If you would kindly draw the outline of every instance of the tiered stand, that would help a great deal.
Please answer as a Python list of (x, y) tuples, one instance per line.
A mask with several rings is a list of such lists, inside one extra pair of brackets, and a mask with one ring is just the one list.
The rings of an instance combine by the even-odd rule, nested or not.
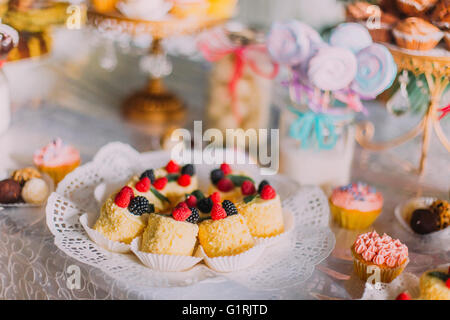
[(422, 55), (413, 51), (408, 51), (393, 45), (386, 45), (391, 52), (397, 65), (399, 70), (407, 70), (412, 72), (417, 75), (424, 74), (426, 78), (430, 92), (430, 102), (426, 112), (419, 124), (407, 133), (390, 141), (384, 142), (373, 142), (374, 130), (374, 125), (370, 122), (363, 122), (358, 126), (356, 134), (356, 139), (361, 146), (370, 150), (379, 151), (384, 150), (398, 146), (422, 134), (422, 145), (421, 156), (419, 166), (416, 171), (419, 175), (423, 174), (426, 165), (429, 147), (433, 129), (443, 146), (450, 152), (450, 142), (446, 137), (440, 125), (438, 111), (442, 96), (450, 80), (450, 55), (445, 54), (432, 56), (426, 55)]
[[(118, 13), (110, 13), (106, 14), (93, 11), (88, 11), (88, 22), (95, 27), (102, 30), (108, 30), (126, 33), (132, 36), (140, 35), (144, 34), (151, 35), (153, 40), (149, 54), (152, 55), (164, 54), (163, 48), (161, 44), (162, 40), (169, 37), (177, 35), (184, 35), (196, 33), (224, 22), (229, 18), (228, 16), (218, 17), (214, 17), (202, 16), (183, 19), (169, 18), (165, 20), (157, 21), (138, 20), (128, 18)], [(152, 76), (149, 80), (148, 85), (141, 90), (133, 94), (124, 101), (123, 106), (123, 114), (125, 118), (133, 123), (142, 125), (143, 128), (147, 127), (151, 132), (155, 132), (150, 127), (161, 126), (167, 127), (181, 124), (185, 118), (186, 113), (186, 109), (182, 101), (164, 87), (162, 77)]]

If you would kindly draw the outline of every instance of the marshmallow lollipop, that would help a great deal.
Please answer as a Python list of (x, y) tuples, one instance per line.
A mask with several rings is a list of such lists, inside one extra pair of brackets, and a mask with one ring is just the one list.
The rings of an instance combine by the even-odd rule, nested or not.
[(352, 81), (353, 81), (357, 71), (357, 61), (355, 55), (348, 49), (337, 47), (325, 47), (320, 49), (316, 55), (309, 61), (308, 76), (312, 84), (320, 89), (328, 91), (333, 91), (343, 89), (349, 86)]
[(358, 52), (356, 56), (357, 60), (357, 73), (351, 88), (362, 97), (367, 99), (374, 98), (391, 86), (397, 73), (397, 67), (391, 54), (387, 48), (379, 44), (372, 44), (372, 45)]
[(270, 54), (276, 62), (289, 66), (297, 65), (303, 62), (310, 54), (310, 41), (306, 30), (299, 21), (292, 20), (292, 21), (285, 23), (276, 22), (273, 24), (267, 39), (267, 47)]
[(371, 35), (365, 27), (357, 23), (343, 23), (334, 29), (331, 34), (330, 39), (330, 45), (334, 46), (346, 48), (356, 53), (361, 50), (369, 46), (373, 43)]

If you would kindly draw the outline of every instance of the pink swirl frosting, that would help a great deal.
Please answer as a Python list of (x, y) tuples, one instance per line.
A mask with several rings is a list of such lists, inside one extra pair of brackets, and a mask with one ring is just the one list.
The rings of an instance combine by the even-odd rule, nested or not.
[[(334, 189), (331, 198), (331, 202), (335, 205), (342, 208), (349, 210), (357, 210), (363, 212), (369, 212), (379, 210), (383, 207), (383, 197), (381, 193), (376, 191), (375, 188), (363, 183), (359, 182)], [(388, 240), (383, 241), (390, 241), (390, 239), (386, 239)]]
[(354, 244), (354, 251), (362, 257), (365, 261), (380, 265), (385, 265), (392, 268), (400, 265), (404, 263), (408, 256), (408, 248), (397, 239), (395, 240), (386, 234), (380, 237), (375, 231), (359, 235)]
[(38, 150), (34, 154), (33, 159), (34, 163), (38, 166), (43, 165), (50, 167), (54, 167), (73, 163), (80, 160), (80, 156), (79, 151), (73, 147), (68, 145), (64, 144), (60, 138), (57, 138), (50, 143), (44, 147)]

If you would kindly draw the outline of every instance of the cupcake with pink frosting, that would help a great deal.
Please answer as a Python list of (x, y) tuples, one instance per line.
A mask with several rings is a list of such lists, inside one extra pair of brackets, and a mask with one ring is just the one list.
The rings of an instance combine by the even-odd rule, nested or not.
[(48, 174), (53, 179), (56, 184), (64, 178), (67, 174), (75, 169), (80, 163), (80, 156), (79, 151), (72, 146), (63, 143), (61, 139), (57, 138), (47, 145), (35, 152), (33, 158), (34, 163), (40, 171)]
[(351, 248), (353, 258), (355, 273), (364, 281), (371, 281), (389, 283), (402, 273), (409, 261), (408, 254), (408, 249), (406, 245), (400, 242), (400, 240), (392, 238), (386, 234), (380, 235), (375, 231), (359, 235)]
[(381, 193), (377, 192), (375, 188), (364, 183), (358, 182), (359, 183), (354, 183), (334, 189), (330, 198), (330, 210), (335, 221), (343, 228), (355, 230), (364, 229), (368, 227), (374, 222), (381, 212), (383, 204), (383, 197)]

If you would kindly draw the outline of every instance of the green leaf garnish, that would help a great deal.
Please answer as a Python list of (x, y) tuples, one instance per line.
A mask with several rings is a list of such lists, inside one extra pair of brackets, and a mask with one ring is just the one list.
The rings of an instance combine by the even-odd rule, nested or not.
[(247, 176), (243, 175), (233, 175), (232, 174), (225, 176), (228, 178), (232, 181), (235, 186), (241, 186), (243, 182), (247, 180), (252, 182), (253, 184), (255, 183), (253, 179)]
[(176, 180), (179, 178), (179, 174), (169, 174), (165, 177), (168, 179), (168, 182), (178, 181)]
[(160, 200), (163, 202), (167, 202), (170, 203), (170, 200), (158, 191), (153, 187), (150, 188), (150, 189), (153, 194)]
[(245, 202), (243, 203), (248, 203), (254, 200), (258, 195), (259, 194), (255, 194), (251, 195), (244, 197), (243, 201)]
[(191, 194), (195, 196), (197, 199), (198, 200), (205, 198), (205, 197), (202, 191), (198, 189), (196, 190), (194, 190)]
[(437, 271), (433, 271), (428, 273), (428, 275), (432, 277), (438, 278), (443, 281), (445, 282), (446, 281), (450, 278), (450, 274), (447, 274), (443, 272)]

